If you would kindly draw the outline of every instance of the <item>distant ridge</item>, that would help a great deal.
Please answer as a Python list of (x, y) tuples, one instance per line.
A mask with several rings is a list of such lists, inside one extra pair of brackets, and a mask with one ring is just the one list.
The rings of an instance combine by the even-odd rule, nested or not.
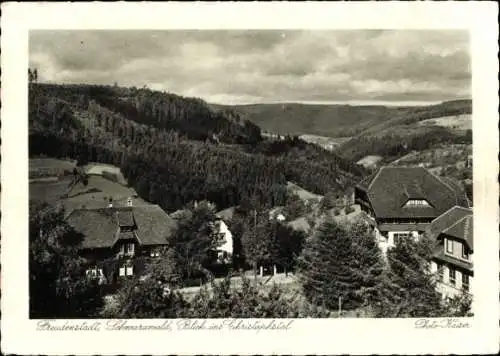
[(472, 99), (461, 99), (441, 102), (416, 105), (398, 106), (394, 105), (390, 106), (385, 102), (379, 103), (374, 102), (356, 103), (336, 103), (332, 104), (318, 103), (274, 103), (231, 105), (225, 105), (209, 104), (215, 109), (230, 109), (241, 114), (243, 118), (247, 119), (260, 126), (263, 130), (283, 134), (310, 134), (334, 137), (341, 137), (354, 136), (366, 130), (390, 120), (395, 121), (408, 119), (417, 121), (449, 115), (468, 114), (472, 113)]

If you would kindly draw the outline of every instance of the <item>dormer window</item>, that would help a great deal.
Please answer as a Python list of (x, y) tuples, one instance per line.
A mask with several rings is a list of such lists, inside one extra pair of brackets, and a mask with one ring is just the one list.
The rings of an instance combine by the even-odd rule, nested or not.
[(449, 254), (453, 254), (453, 241), (449, 239), (446, 239), (446, 252)]
[(468, 247), (464, 244), (462, 244), (462, 258), (468, 260), (469, 258), (469, 252)]
[(135, 250), (135, 246), (133, 242), (129, 242), (131, 243), (125, 243), (120, 246), (120, 254), (127, 255), (134, 255)]
[(406, 206), (417, 207), (423, 207), (430, 206), (430, 205), (427, 200), (423, 199), (409, 199), (406, 204)]

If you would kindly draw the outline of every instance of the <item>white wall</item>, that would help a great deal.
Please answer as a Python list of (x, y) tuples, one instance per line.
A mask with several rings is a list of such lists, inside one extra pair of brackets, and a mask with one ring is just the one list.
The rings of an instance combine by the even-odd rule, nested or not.
[(228, 228), (224, 221), (220, 220), (218, 229), (218, 233), (222, 234), (224, 237), (224, 243), (220, 248), (219, 246), (218, 250), (226, 252), (229, 254), (233, 254), (233, 239), (231, 231)]
[(410, 234), (414, 239), (418, 239), (419, 235), (419, 232), (417, 231), (392, 231), (388, 232), (388, 240), (387, 242), (390, 248), (395, 246), (394, 235), (403, 233), (404, 234)]
[[(449, 270), (448, 266), (444, 265), (443, 268), (443, 280), (437, 283), (437, 290), (442, 294), (443, 298), (458, 296), (462, 293), (462, 271), (455, 269), (456, 279), (455, 285), (450, 285), (449, 274)], [(437, 265), (433, 260), (430, 267), (432, 273), (437, 273)], [(473, 291), (473, 277), (469, 275), (469, 291)]]

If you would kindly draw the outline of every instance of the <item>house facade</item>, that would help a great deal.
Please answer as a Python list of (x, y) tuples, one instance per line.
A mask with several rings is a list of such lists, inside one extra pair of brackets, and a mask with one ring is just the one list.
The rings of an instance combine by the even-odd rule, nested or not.
[(226, 222), (230, 221), (234, 214), (236, 208), (232, 207), (227, 209), (219, 211), (215, 215), (216, 219), (213, 225), (214, 229), (214, 232), (222, 242), (222, 244), (217, 250), (217, 259), (219, 263), (227, 264), (231, 264), (233, 255), (234, 245), (234, 241), (232, 232), (229, 229)]
[(79, 250), (81, 256), (85, 258), (90, 266), (86, 273), (89, 278), (95, 279), (101, 284), (114, 284), (125, 278), (140, 274), (144, 269), (146, 260), (159, 257), (167, 246), (169, 237), (174, 233), (176, 226), (175, 220), (171, 218), (157, 205), (152, 205), (115, 207), (111, 203), (108, 207), (91, 209), (75, 209), (67, 216), (66, 221), (82, 239)]
[(437, 284), (438, 290), (444, 299), (451, 298), (462, 294), (463, 292), (470, 293), (473, 279), (473, 253), (474, 249), (473, 232), (473, 214), (471, 209), (455, 206), (447, 211), (431, 223), (428, 231), (431, 237), (436, 240), (436, 247), (431, 266), (431, 272), (435, 273), (437, 277)]
[(232, 263), (233, 247), (233, 237), (231, 232), (226, 224), (223, 219), (217, 218), (213, 225), (214, 231), (218, 238), (223, 244), (216, 249), (217, 254), (217, 259), (219, 263), (228, 264)]
[(354, 188), (354, 201), (374, 224), (374, 233), (381, 249), (384, 253), (390, 248), (395, 246), (400, 239), (412, 238), (417, 239), (423, 235), (433, 220), (454, 206), (461, 206), (468, 207), (468, 200), (462, 189), (455, 183), (444, 178), (436, 176), (423, 167), (396, 167), (381, 167), (378, 171), (361, 182)]

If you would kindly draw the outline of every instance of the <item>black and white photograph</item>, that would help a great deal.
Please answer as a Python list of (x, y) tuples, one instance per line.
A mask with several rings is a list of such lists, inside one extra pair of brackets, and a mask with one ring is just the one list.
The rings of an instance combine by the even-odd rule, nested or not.
[(498, 351), (500, 312), (500, 273), (498, 125), (498, 28), (494, 8), (485, 3), (288, 3), (101, 3), (85, 4), (2, 4), (1, 177), (1, 234), (2, 352), (15, 354), (80, 355), (187, 354), (240, 355), (298, 354), (485, 354)]
[(472, 124), (471, 75), (468, 32), (456, 30), (178, 30), (170, 31), (84, 30), (31, 31), (29, 35), (29, 66), (30, 318), (222, 318), (405, 317), (471, 316), (474, 249), (472, 191)]

